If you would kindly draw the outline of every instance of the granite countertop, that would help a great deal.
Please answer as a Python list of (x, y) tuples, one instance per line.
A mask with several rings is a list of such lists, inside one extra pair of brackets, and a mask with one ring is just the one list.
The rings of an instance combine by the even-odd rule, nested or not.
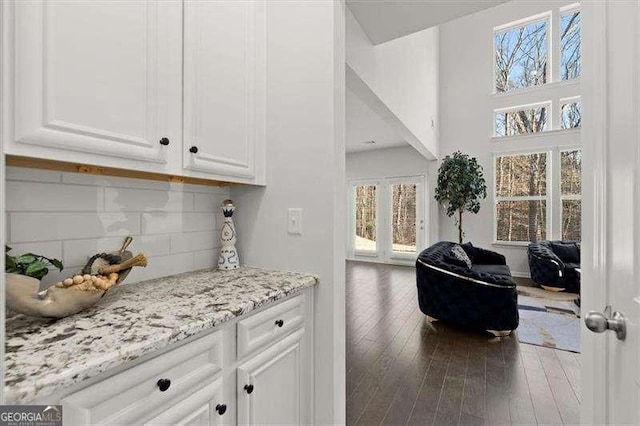
[(243, 266), (234, 271), (202, 270), (113, 288), (92, 308), (63, 319), (40, 319), (21, 315), (6, 320), (5, 395), (8, 402), (24, 403), (76, 384), (110, 369), (247, 313), (259, 307), (316, 284), (317, 278), (311, 275)]

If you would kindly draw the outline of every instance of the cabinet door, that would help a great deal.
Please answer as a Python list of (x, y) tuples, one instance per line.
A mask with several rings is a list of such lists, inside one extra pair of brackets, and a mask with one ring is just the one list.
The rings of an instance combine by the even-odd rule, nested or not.
[[(11, 29), (3, 47), (6, 57), (14, 65), (6, 77), (4, 87), (12, 100), (8, 105), (14, 119), (5, 118), (5, 124), (13, 124), (7, 153), (75, 162), (80, 158), (97, 165), (119, 166), (117, 162), (104, 162), (104, 157), (127, 159), (160, 164), (165, 163), (169, 148), (159, 142), (162, 137), (168, 138), (175, 144), (180, 144), (181, 94), (181, 45), (182, 13), (180, 1), (129, 0), (125, 1), (97, 0), (64, 1), (42, 0), (38, 1), (9, 1), (3, 3), (4, 24)], [(157, 170), (165, 171), (161, 164)]]
[(218, 379), (181, 401), (171, 406), (167, 407), (162, 413), (143, 423), (148, 426), (159, 425), (211, 426), (228, 423), (224, 421), (225, 415), (230, 408), (230, 402), (224, 401), (222, 388), (222, 379)]
[(266, 17), (264, 0), (234, 0), (208, 1), (186, 0), (184, 7), (185, 18), (184, 101), (184, 169), (216, 175), (234, 177), (253, 182), (257, 175), (264, 147), (265, 93), (266, 69), (265, 65), (266, 41)]
[(275, 345), (260, 353), (238, 368), (237, 380), (238, 406), (238, 424), (302, 424), (301, 410), (302, 402), (305, 398), (301, 370), (303, 363), (302, 339), (305, 329), (301, 328)]

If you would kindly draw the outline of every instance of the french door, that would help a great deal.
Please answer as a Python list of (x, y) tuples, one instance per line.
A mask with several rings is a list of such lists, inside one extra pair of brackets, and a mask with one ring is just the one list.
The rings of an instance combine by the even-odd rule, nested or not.
[(350, 257), (355, 259), (394, 263), (412, 263), (423, 248), (426, 239), (425, 208), (425, 185), (423, 176), (415, 176), (366, 180), (355, 180), (350, 182), (350, 220), (348, 250)]

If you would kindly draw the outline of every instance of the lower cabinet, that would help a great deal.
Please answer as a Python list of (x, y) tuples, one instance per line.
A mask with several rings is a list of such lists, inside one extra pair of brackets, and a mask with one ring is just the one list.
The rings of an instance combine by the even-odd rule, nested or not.
[(301, 328), (268, 349), (261, 352), (237, 368), (237, 385), (238, 423), (250, 425), (265, 424), (286, 424), (290, 425), (303, 423), (301, 416), (302, 395), (301, 391), (303, 375), (301, 370), (303, 359), (302, 341), (305, 329)]
[(223, 393), (222, 380), (218, 379), (181, 401), (173, 405), (166, 408), (163, 412), (144, 423), (144, 425), (181, 425), (198, 426), (217, 425), (224, 424), (224, 416), (228, 409), (228, 405), (223, 402)]
[(311, 318), (312, 294), (309, 289), (304, 293), (232, 322), (224, 324), (215, 331), (103, 379), (88, 386), (80, 386), (35, 402), (50, 404), (63, 404), (64, 425), (209, 425), (232, 424), (248, 425), (271, 424), (309, 424), (313, 422), (311, 397), (313, 376), (312, 343), (313, 323)]

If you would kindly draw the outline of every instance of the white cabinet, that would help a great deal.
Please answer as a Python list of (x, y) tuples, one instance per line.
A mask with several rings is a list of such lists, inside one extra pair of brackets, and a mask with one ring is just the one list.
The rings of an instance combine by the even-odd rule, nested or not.
[(238, 403), (238, 424), (247, 425), (272, 424), (305, 424), (301, 416), (301, 407), (303, 403), (304, 392), (301, 392), (303, 380), (303, 345), (304, 329), (301, 328), (271, 347), (261, 352), (242, 365), (238, 367), (237, 381)]
[(226, 0), (211, 2), (195, 0), (185, 0), (184, 7), (185, 21), (184, 58), (184, 167), (189, 170), (222, 175), (253, 179), (263, 172), (260, 159), (264, 156), (266, 93), (266, 21), (264, 0)]
[(301, 294), (216, 327), (216, 331), (195, 339), (154, 357), (149, 358), (114, 374), (107, 371), (104, 378), (94, 378), (90, 384), (83, 384), (32, 402), (38, 404), (63, 404), (64, 425), (74, 426), (103, 424), (108, 425), (187, 425), (210, 426), (224, 424), (313, 424), (312, 396), (313, 362), (311, 347), (313, 341), (312, 302), (313, 295), (310, 289)]
[(4, 41), (4, 57), (13, 67), (5, 67), (4, 88), (7, 103), (4, 123), (8, 128), (6, 153), (64, 161), (76, 161), (112, 166), (127, 165), (116, 158), (155, 164), (152, 169), (162, 172), (168, 171), (167, 163), (172, 145), (164, 146), (159, 141), (166, 137), (177, 145), (180, 141), (181, 86), (181, 3), (176, 1), (89, 1), (67, 2), (45, 0), (33, 1), (3, 2), (4, 24), (10, 28), (9, 36)]
[(217, 1), (179, 0), (82, 0), (76, 1), (38, 0), (28, 1), (11, 0), (2, 2), (2, 97), (0, 104), (5, 154), (113, 168), (243, 183), (264, 184), (266, 89), (266, 0), (229, 0)]

